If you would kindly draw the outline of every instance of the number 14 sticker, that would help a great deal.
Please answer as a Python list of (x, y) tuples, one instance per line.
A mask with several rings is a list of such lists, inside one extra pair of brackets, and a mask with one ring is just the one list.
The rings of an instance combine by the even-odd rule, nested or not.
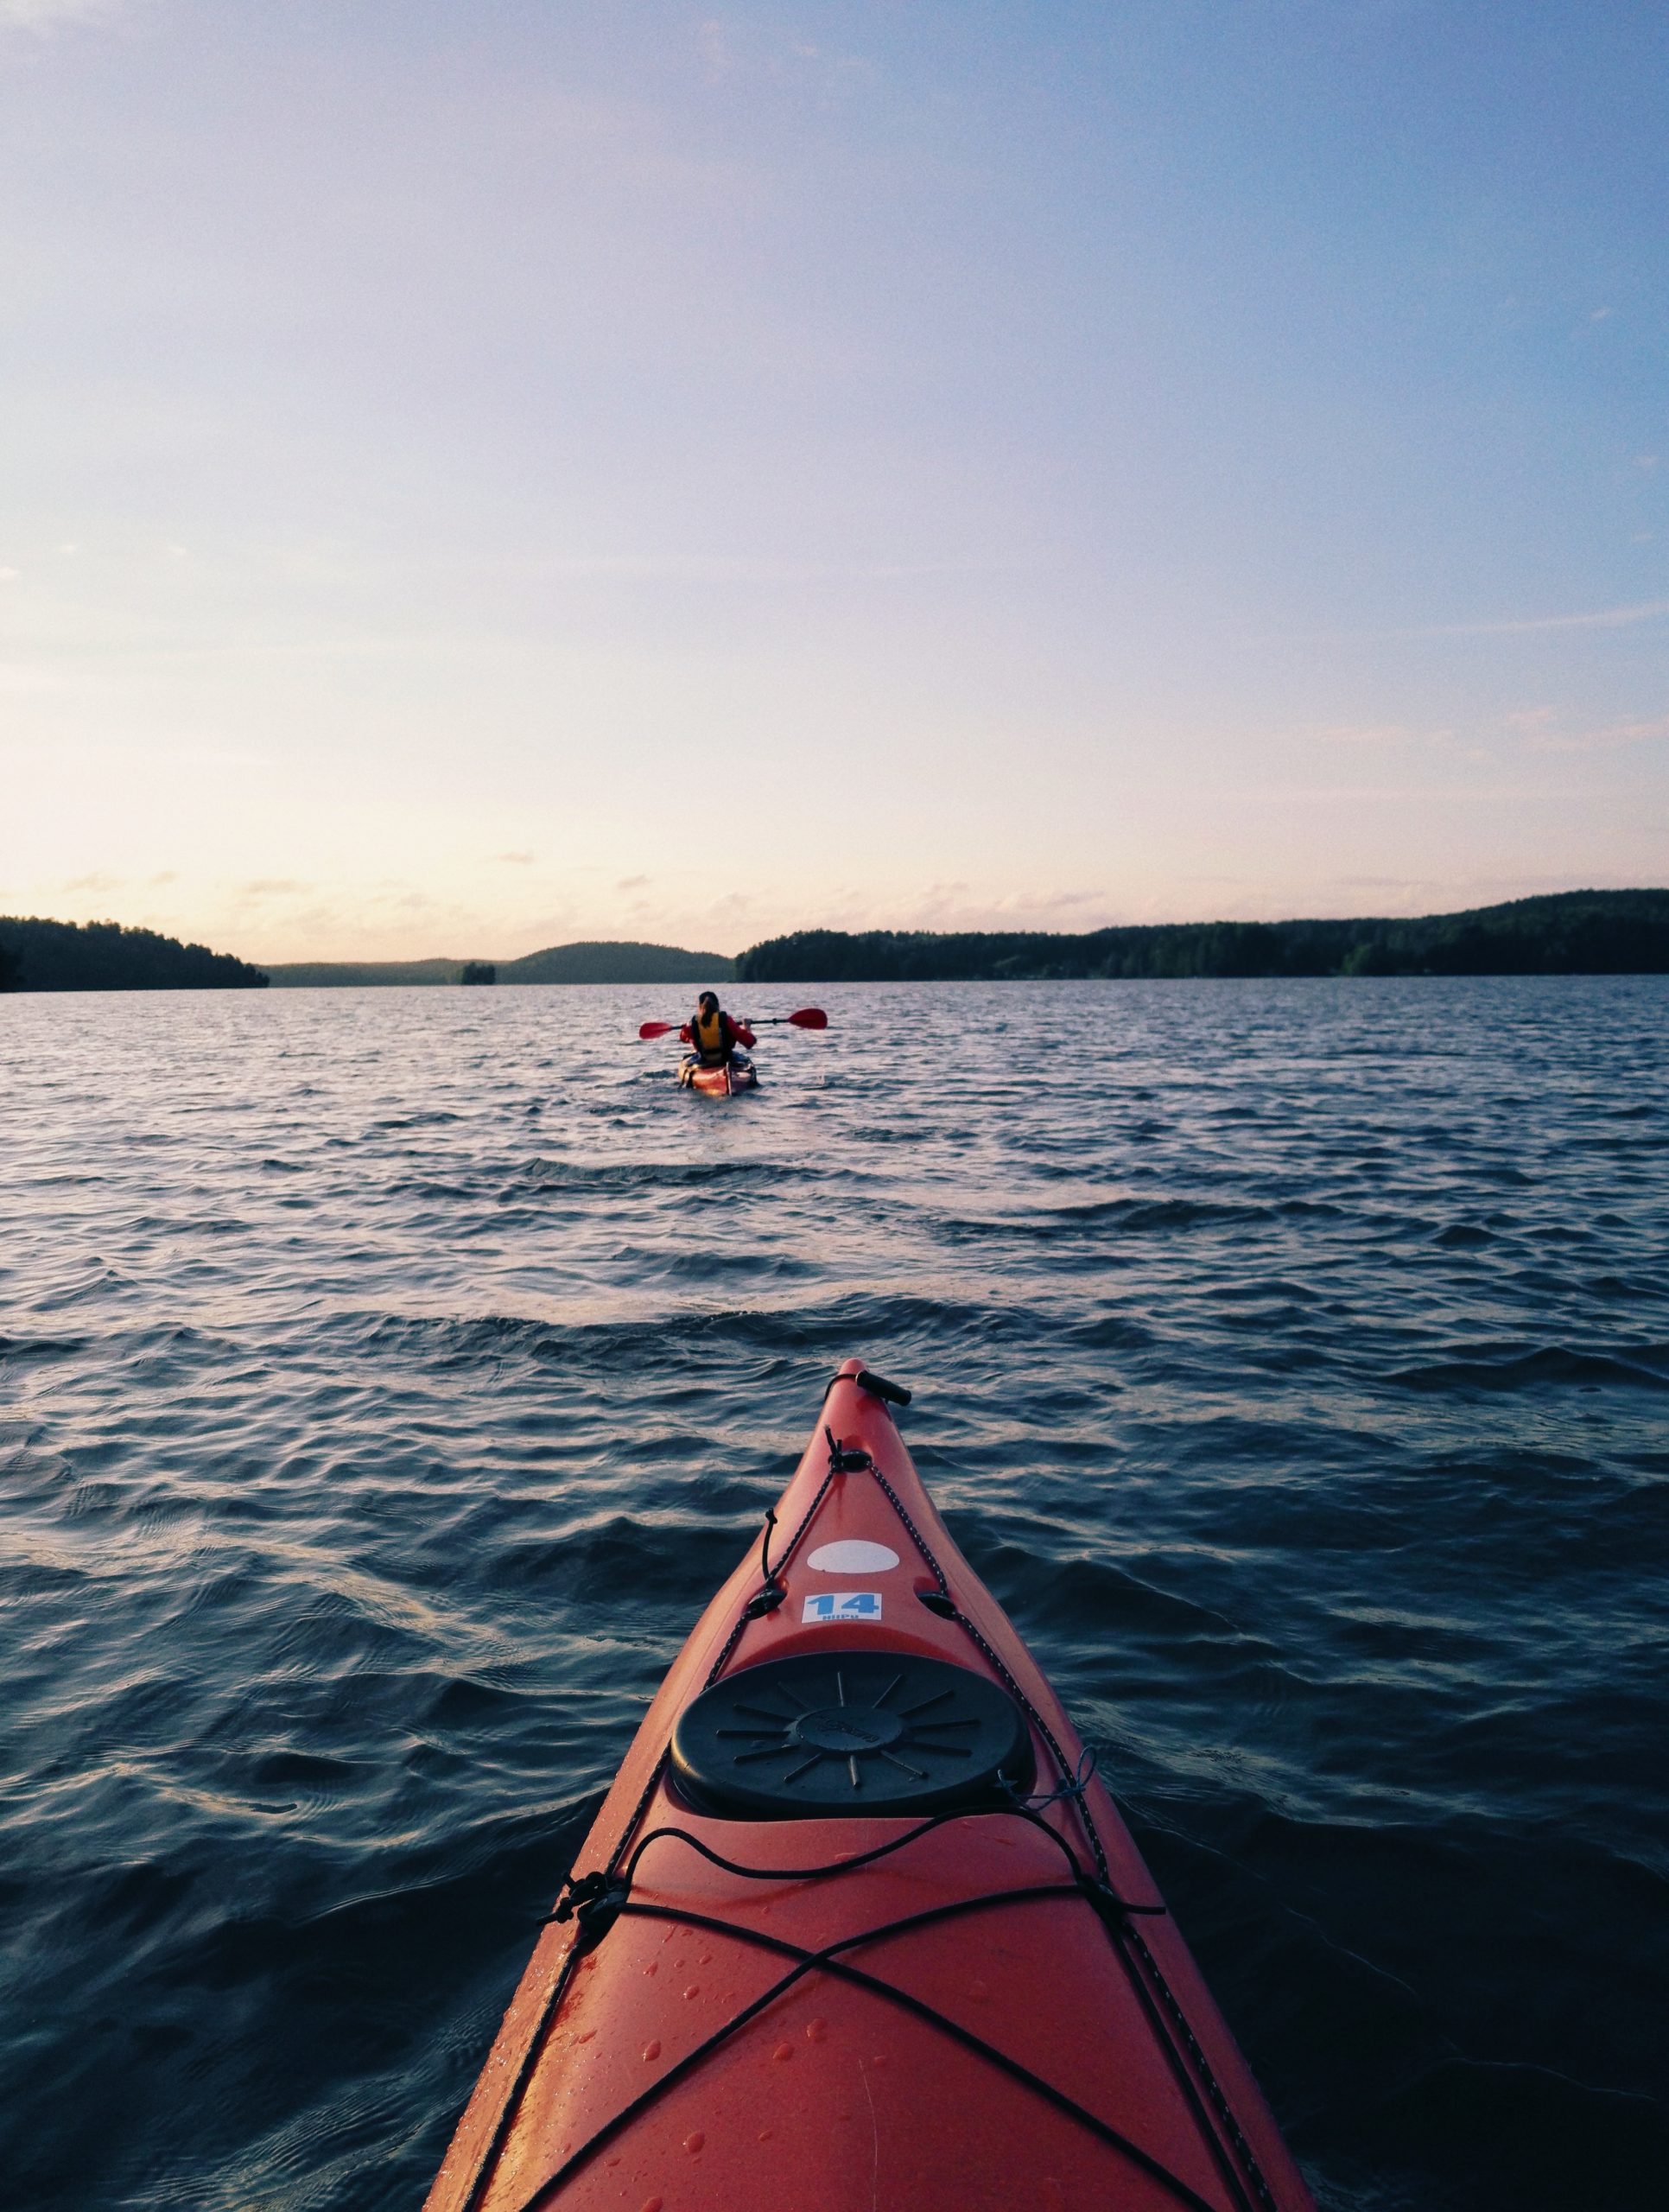
[(879, 1622), (882, 1617), (882, 1595), (876, 1592), (818, 1592), (805, 1598), (802, 1624), (856, 1622)]

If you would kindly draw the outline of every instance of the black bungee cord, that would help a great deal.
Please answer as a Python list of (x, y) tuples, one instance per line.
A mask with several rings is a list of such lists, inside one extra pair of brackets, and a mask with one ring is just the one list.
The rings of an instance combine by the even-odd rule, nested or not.
[(537, 2212), (560, 2188), (673, 2085), (697, 2069), (709, 2055), (813, 1971), (847, 1982), (918, 2018), (1025, 2087), (1159, 2183), (1189, 2212), (1219, 2212), (1217, 2209), (1138, 2144), (1017, 2060), (930, 2005), (885, 1980), (854, 1967), (838, 1955), (844, 1950), (992, 1906), (1076, 1895), (1076, 1885), (1045, 1883), (951, 1901), (849, 1936), (815, 1950), (718, 1917), (677, 1908), (627, 1903), (624, 1912), (726, 1936), (796, 1961), (792, 1968), (670, 2067), (659, 2079), (612, 2116), (523, 2202), (517, 2212)]

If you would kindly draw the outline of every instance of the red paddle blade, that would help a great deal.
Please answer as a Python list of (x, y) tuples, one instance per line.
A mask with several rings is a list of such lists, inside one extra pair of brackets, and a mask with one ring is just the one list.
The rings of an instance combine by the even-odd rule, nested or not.
[(790, 1024), (809, 1030), (825, 1030), (828, 1025), (826, 1011), (817, 1007), (807, 1007), (792, 1013), (786, 1019)]
[(646, 1021), (641, 1025), (638, 1033), (640, 1039), (645, 1040), (664, 1035), (677, 1026), (668, 1021)]

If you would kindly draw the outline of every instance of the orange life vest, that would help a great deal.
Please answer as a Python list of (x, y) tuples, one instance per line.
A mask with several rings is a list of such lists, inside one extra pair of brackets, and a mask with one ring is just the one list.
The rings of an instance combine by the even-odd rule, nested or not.
[(691, 1041), (705, 1064), (718, 1065), (727, 1059), (733, 1047), (733, 1032), (722, 1011), (719, 1009), (708, 1018), (697, 1014), (690, 1023)]

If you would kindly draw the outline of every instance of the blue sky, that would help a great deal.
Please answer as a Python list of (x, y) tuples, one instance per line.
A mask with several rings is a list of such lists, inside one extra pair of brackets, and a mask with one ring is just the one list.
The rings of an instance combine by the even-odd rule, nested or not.
[(648, 936), (726, 950), (796, 925), (1087, 927), (1114, 919), (1431, 910), (1545, 889), (1669, 877), (1668, 18), (1647, 7), (1229, 4), (612, 4), (0, 0), (0, 910), (143, 920), (260, 958), (519, 952), (574, 936)]

